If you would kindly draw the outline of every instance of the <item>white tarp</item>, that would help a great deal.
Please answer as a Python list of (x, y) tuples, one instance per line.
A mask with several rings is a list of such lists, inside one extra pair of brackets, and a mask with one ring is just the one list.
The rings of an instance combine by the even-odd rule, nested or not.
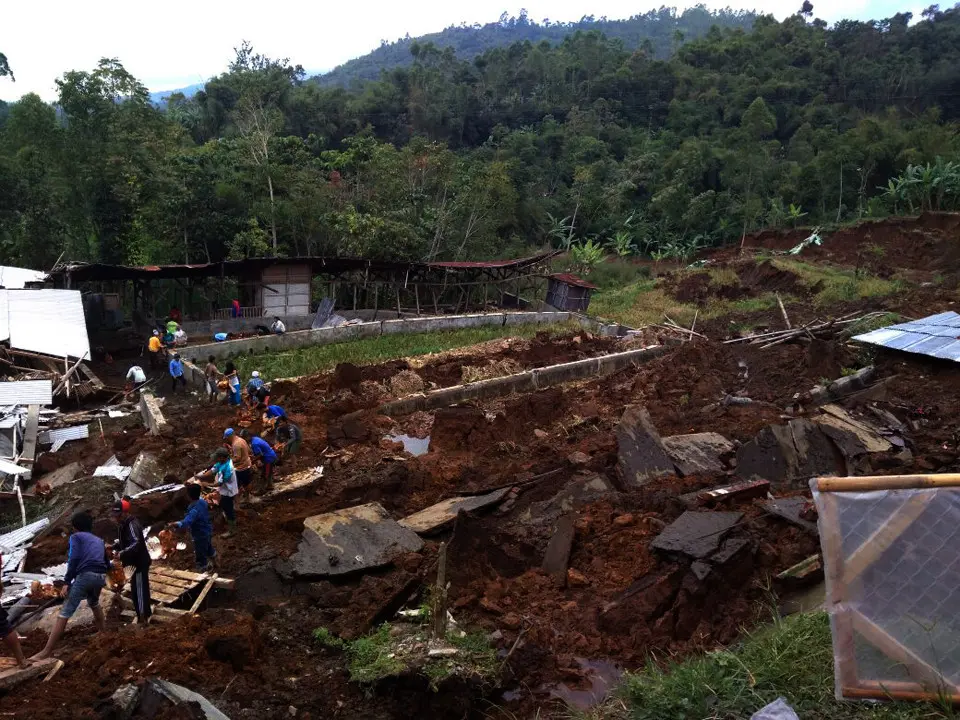
[(10, 346), (17, 349), (62, 357), (67, 356), (86, 359), (90, 359), (90, 349), (80, 291), (45, 289), (41, 290), (12, 290), (0, 291), (6, 294)]
[(0, 287), (8, 289), (23, 289), (27, 282), (43, 282), (47, 279), (47, 274), (41, 271), (34, 270), (10, 266), (0, 266)]

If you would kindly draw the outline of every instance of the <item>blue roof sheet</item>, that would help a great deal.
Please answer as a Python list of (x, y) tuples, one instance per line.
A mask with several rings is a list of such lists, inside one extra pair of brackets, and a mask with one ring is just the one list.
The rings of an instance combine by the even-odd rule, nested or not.
[(891, 326), (852, 337), (853, 340), (888, 348), (960, 362), (960, 314), (949, 311), (917, 320)]

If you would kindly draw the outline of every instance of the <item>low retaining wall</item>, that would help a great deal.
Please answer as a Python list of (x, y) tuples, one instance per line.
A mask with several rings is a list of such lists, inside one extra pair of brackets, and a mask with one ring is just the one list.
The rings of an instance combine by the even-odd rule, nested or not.
[[(203, 320), (185, 321), (180, 324), (188, 337), (209, 335), (212, 339), (213, 334), (221, 332), (231, 333), (242, 332), (253, 332), (258, 325), (269, 327), (274, 322), (274, 316), (268, 317), (244, 318), (232, 318), (216, 320)], [(281, 317), (288, 331), (297, 331), (310, 329), (315, 316), (313, 313), (308, 315), (290, 315)]]
[(525, 324), (541, 324), (565, 322), (571, 319), (571, 314), (566, 312), (515, 312), (384, 320), (339, 327), (289, 332), (282, 335), (271, 335), (188, 346), (178, 349), (182, 356), (195, 365), (205, 365), (209, 356), (213, 356), (219, 361), (243, 355), (285, 351), (303, 347), (336, 343), (370, 337), (400, 333), (422, 333), (483, 326), (501, 326)]
[[(644, 348), (540, 368), (504, 377), (488, 379), (414, 395), (386, 403), (377, 408), (378, 413), (390, 416), (405, 415), (418, 411), (429, 410), (456, 404), (468, 400), (484, 400), (518, 393), (531, 392), (548, 387), (578, 380), (610, 374), (630, 365), (645, 363), (668, 352), (672, 348), (665, 346), (651, 346)], [(359, 416), (368, 411), (362, 410), (343, 416), (342, 421)]]

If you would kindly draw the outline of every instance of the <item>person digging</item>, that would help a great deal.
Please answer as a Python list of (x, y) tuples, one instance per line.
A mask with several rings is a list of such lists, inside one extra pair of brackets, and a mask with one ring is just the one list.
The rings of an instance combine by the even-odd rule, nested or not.
[(92, 533), (93, 519), (87, 512), (77, 512), (70, 521), (75, 531), (69, 539), (67, 570), (64, 581), (68, 589), (67, 598), (61, 608), (53, 629), (43, 650), (30, 659), (34, 661), (44, 660), (50, 657), (54, 648), (61, 638), (68, 622), (78, 608), (82, 601), (86, 601), (94, 616), (97, 632), (105, 631), (105, 616), (100, 604), (100, 595), (106, 584), (106, 576), (109, 569), (109, 560), (103, 540)]
[(228, 531), (220, 537), (230, 538), (236, 527), (235, 499), (239, 492), (237, 477), (231, 457), (231, 451), (225, 447), (220, 447), (213, 453), (214, 465), (208, 470), (201, 473), (196, 476), (198, 480), (208, 480), (213, 478), (220, 497), (219, 504), (228, 524)]
[[(0, 637), (2, 637), (4, 643), (10, 651), (20, 668), (25, 668), (30, 666), (31, 660), (26, 659), (21, 646), (18, 632), (10, 625), (8, 614), (5, 608), (0, 607)], [(3, 590), (2, 580), (0, 580), (0, 594)], [(2, 566), (2, 553), (0, 553), (0, 566)]]
[(245, 496), (249, 493), (252, 477), (252, 457), (250, 447), (245, 439), (235, 432), (233, 428), (227, 428), (223, 434), (224, 446), (230, 450), (239, 489), (240, 493)]
[(295, 456), (299, 450), (302, 443), (303, 437), (301, 429), (296, 425), (289, 421), (289, 417), (283, 416), (277, 418), (275, 435), (277, 443), (275, 449), (280, 457), (281, 462), (285, 461)]
[(256, 461), (260, 463), (262, 467), (261, 492), (266, 492), (273, 488), (273, 475), (274, 467), (277, 461), (277, 454), (267, 441), (258, 436), (254, 436), (250, 442), (251, 451)]
[(197, 571), (202, 572), (207, 572), (209, 562), (216, 564), (217, 553), (212, 544), (212, 523), (210, 518), (209, 505), (202, 497), (202, 489), (199, 483), (187, 483), (187, 491), (191, 501), (184, 519), (168, 526), (175, 530), (190, 529), (194, 545)]
[(115, 502), (112, 508), (113, 515), (119, 524), (119, 538), (113, 545), (113, 549), (125, 567), (133, 567), (134, 571), (130, 579), (130, 587), (138, 624), (143, 625), (147, 624), (152, 613), (149, 583), (149, 569), (152, 561), (145, 542), (143, 528), (138, 519), (131, 514), (131, 500), (126, 497)]

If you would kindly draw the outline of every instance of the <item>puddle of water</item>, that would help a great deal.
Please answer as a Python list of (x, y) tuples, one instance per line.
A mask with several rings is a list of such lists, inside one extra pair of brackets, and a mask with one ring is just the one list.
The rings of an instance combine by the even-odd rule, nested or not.
[(572, 689), (562, 682), (549, 689), (550, 696), (557, 698), (580, 710), (587, 710), (603, 701), (607, 696), (618, 684), (623, 673), (622, 669), (612, 663), (601, 660), (589, 660), (581, 658), (574, 658), (584, 673), (584, 683), (589, 683), (589, 687), (581, 689)]
[(395, 442), (401, 442), (407, 452), (415, 456), (423, 455), (429, 451), (430, 437), (422, 438), (415, 438), (405, 434), (388, 434), (383, 438)]

